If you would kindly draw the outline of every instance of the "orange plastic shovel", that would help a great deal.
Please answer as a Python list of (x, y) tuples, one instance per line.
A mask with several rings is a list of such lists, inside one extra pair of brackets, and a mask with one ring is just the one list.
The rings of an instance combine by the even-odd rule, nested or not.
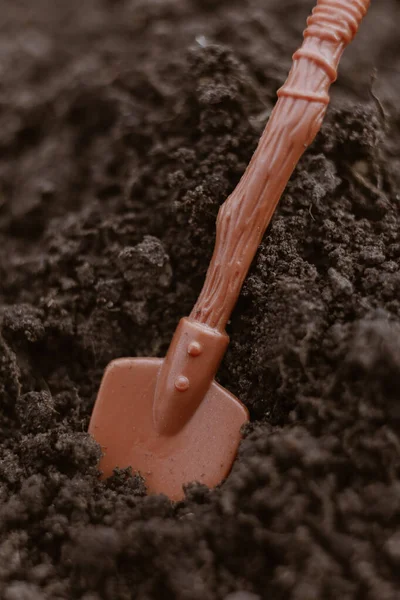
[(320, 0), (309, 19), (302, 46), (294, 55), (292, 69), (286, 82), (278, 93), (279, 98), (254, 155), (238, 186), (221, 207), (218, 216), (215, 249), (201, 294), (189, 317), (181, 320), (174, 335), (166, 358), (124, 358), (113, 361), (106, 369), (91, 419), (89, 431), (102, 447), (104, 454), (99, 464), (104, 477), (111, 475), (114, 468), (130, 466), (141, 473), (150, 492), (161, 492), (176, 500), (183, 496), (183, 484), (196, 480), (213, 488), (229, 474), (241, 438), (240, 428), (248, 419), (248, 412), (241, 402), (216, 382), (214, 378), (229, 341), (225, 327), (234, 307), (250, 265), (283, 191), (299, 159), (319, 130), (329, 102), (329, 86), (336, 78), (339, 61), (344, 49), (354, 36), (369, 6), (369, 0)]

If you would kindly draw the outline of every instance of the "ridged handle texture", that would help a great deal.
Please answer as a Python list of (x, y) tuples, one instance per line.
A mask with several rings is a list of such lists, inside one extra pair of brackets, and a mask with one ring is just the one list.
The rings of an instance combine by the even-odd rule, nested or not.
[(278, 93), (279, 98), (250, 163), (235, 190), (220, 208), (217, 220), (217, 232), (214, 252), (200, 296), (190, 315), (192, 319), (222, 331), (229, 319), (254, 256), (289, 179), (301, 156), (314, 139), (321, 126), (329, 101), (329, 86), (336, 80), (338, 64), (343, 51), (353, 38), (370, 4), (370, 0), (319, 0), (309, 19), (302, 46), (293, 56), (293, 65), (287, 80)]
[(312, 14), (308, 19), (307, 27), (303, 37), (315, 37), (335, 42), (339, 42), (343, 41), (346, 45), (350, 43), (356, 34), (360, 24), (368, 9), (370, 4), (370, 0), (319, 0), (317, 6), (313, 9)]

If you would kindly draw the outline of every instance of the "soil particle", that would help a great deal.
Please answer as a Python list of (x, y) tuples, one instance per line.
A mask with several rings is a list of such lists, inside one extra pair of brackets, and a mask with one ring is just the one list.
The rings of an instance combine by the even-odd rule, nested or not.
[(98, 446), (85, 434), (104, 366), (119, 356), (163, 356), (179, 318), (189, 313), (200, 290), (213, 247), (217, 209), (237, 183), (254, 150), (299, 41), (312, 0), (283, 3), (277, 0), (151, 0), (49, 1), (2, 3), (4, 19), (0, 27), (0, 409), (0, 597), (6, 600), (182, 600), (333, 599), (397, 600), (400, 593), (399, 561), (400, 475), (400, 241), (399, 237), (400, 61), (397, 27), (400, 8), (396, 0), (374, 2), (357, 39), (347, 51), (324, 127), (296, 170), (255, 259), (228, 328), (231, 343), (217, 378), (246, 404), (252, 417), (230, 477), (213, 492), (195, 483), (187, 486), (185, 501), (174, 505), (164, 496), (147, 497), (143, 478), (129, 470), (118, 470), (106, 483), (97, 479)]

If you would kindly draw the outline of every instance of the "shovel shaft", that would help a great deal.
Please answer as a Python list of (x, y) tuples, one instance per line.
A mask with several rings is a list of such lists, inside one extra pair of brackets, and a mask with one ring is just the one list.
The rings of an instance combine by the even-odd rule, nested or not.
[(190, 315), (191, 319), (223, 332), (235, 305), (248, 270), (281, 196), (294, 169), (307, 146), (311, 144), (320, 128), (329, 102), (329, 87), (336, 79), (338, 65), (343, 51), (353, 38), (370, 4), (370, 0), (319, 0), (308, 20), (302, 47), (293, 55), (293, 65), (287, 80), (278, 93), (279, 98), (250, 163), (236, 189), (220, 208), (217, 220), (216, 242), (213, 255), (202, 291)]

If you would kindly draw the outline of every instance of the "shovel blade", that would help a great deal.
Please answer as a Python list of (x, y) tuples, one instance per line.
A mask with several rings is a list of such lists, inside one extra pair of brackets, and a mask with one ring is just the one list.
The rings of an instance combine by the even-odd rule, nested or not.
[(113, 361), (106, 369), (91, 418), (89, 432), (102, 447), (103, 454), (99, 466), (104, 477), (110, 477), (115, 467), (124, 468), (129, 466), (144, 477), (149, 493), (162, 493), (174, 500), (180, 500), (184, 495), (182, 485), (195, 481), (202, 483), (211, 488), (220, 483), (229, 473), (241, 439), (240, 428), (248, 419), (248, 411), (237, 398), (214, 381), (191, 419), (174, 435), (162, 435), (155, 429), (153, 412), (154, 396), (157, 379), (163, 360), (155, 358), (124, 358)]

